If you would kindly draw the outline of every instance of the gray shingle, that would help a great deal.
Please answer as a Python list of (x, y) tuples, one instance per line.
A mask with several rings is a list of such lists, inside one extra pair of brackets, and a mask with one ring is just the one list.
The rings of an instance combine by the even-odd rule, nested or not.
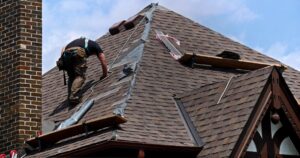
[[(209, 157), (229, 155), (243, 124), (246, 121), (258, 94), (256, 88), (262, 88), (267, 74), (266, 69), (248, 73), (247, 75), (233, 78), (234, 83), (224, 96), (220, 104), (216, 105), (217, 100), (225, 86), (223, 83), (227, 81), (229, 77), (240, 74), (245, 72), (220, 68), (206, 67), (192, 69), (175, 61), (169, 54), (166, 48), (156, 38), (155, 29), (159, 29), (166, 34), (176, 37), (181, 43), (180, 50), (208, 55), (216, 55), (224, 50), (228, 50), (239, 53), (242, 59), (252, 61), (272, 63), (280, 63), (275, 60), (236, 42), (222, 35), (188, 19), (172, 11), (160, 7), (154, 13), (149, 39), (145, 44), (143, 55), (137, 71), (133, 88), (125, 110), (125, 116), (129, 121), (125, 124), (121, 125), (122, 129), (118, 131), (120, 140), (144, 143), (183, 146), (195, 146), (186, 129), (173, 100), (173, 95), (190, 91), (182, 99), (188, 112), (198, 128), (198, 132), (205, 142), (209, 142), (199, 156)], [(118, 103), (124, 101), (125, 95), (131, 86), (129, 78), (123, 82), (118, 81), (123, 67), (115, 67), (108, 79), (98, 84), (94, 89), (95, 93), (90, 97), (98, 97), (102, 94), (108, 94), (97, 101), (81, 121), (93, 119), (99, 116), (103, 117), (112, 113)], [(63, 86), (62, 73), (55, 68), (43, 75), (43, 120), (63, 121), (73, 114), (76, 108), (70, 109), (63, 104), (67, 96), (67, 87)], [(131, 29), (112, 36), (107, 34), (97, 40), (103, 49), (109, 63), (113, 61), (120, 49), (134, 29)], [(96, 142), (100, 142), (111, 137), (111, 133), (109, 132), (104, 136), (100, 135), (96, 137), (84, 138), (48, 149), (37, 154), (45, 156), (55, 155), (57, 150), (66, 149), (70, 150), (88, 145)], [(283, 75), (296, 98), (300, 99), (300, 73), (293, 69), (289, 68)], [(88, 63), (87, 80), (85, 86), (89, 87), (89, 83), (93, 83), (98, 80), (101, 75), (101, 69), (97, 57), (90, 57)], [(126, 50), (130, 49), (141, 36), (145, 25), (141, 25), (134, 34), (121, 56), (126, 56)], [(206, 122), (210, 119), (218, 123), (211, 125)], [(89, 94), (90, 90), (83, 93), (86, 98)], [(117, 88), (119, 90), (109, 94), (110, 91)], [(234, 118), (229, 118), (230, 114), (234, 114)], [(216, 148), (216, 153), (210, 151)], [(202, 87), (196, 91), (196, 87)]]
[[(274, 67), (268, 67), (233, 77), (230, 80), (208, 85), (195, 89), (190, 92), (186, 92), (177, 96), (181, 99), (195, 126), (200, 136), (203, 140), (205, 144), (205, 148), (200, 152), (199, 157), (205, 157), (214, 154), (223, 153), (218, 157), (229, 157), (233, 147), (228, 144), (236, 143), (260, 95)], [(219, 103), (218, 102), (224, 91), (225, 92)], [(239, 91), (239, 87), (243, 87), (241, 92)], [(220, 91), (220, 86), (223, 89)]]

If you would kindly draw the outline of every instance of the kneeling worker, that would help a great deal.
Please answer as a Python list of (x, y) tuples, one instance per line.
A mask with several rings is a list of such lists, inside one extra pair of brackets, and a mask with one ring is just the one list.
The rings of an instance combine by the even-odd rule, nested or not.
[(62, 49), (62, 52), (61, 57), (57, 63), (57, 67), (58, 66), (60, 70), (66, 70), (69, 78), (68, 83), (68, 98), (69, 102), (73, 104), (77, 104), (80, 102), (81, 98), (78, 93), (82, 86), (86, 78), (85, 79), (85, 74), (87, 67), (86, 58), (87, 58), (92, 55), (97, 55), (102, 67), (102, 71), (103, 73), (101, 77), (100, 76), (100, 80), (106, 77), (108, 73), (106, 60), (103, 52), (99, 45), (94, 41), (90, 40), (86, 38), (80, 38), (75, 40), (74, 40), (68, 44), (67, 44), (65, 48)]

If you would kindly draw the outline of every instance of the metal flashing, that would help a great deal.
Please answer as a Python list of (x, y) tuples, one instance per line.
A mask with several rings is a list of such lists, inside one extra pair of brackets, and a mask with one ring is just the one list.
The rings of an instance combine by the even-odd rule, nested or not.
[(185, 126), (188, 128), (188, 131), (192, 138), (195, 144), (200, 147), (204, 146), (204, 143), (200, 137), (195, 126), (194, 125), (191, 119), (186, 111), (182, 102), (179, 98), (174, 98), (175, 102), (176, 105), (184, 121)]
[(56, 130), (59, 130), (67, 127), (77, 123), (83, 116), (91, 107), (93, 105), (94, 101), (92, 98), (91, 100), (89, 100), (83, 103), (80, 109), (73, 114), (70, 118), (64, 121), (58, 126)]
[(158, 3), (152, 3), (151, 5), (151, 9), (150, 7), (149, 11), (146, 12), (145, 15), (147, 22), (145, 26), (143, 34), (141, 38), (142, 40), (146, 42), (146, 41), (148, 38), (151, 26), (152, 19), (153, 15), (153, 13), (157, 7), (158, 5)]
[[(147, 40), (150, 32), (151, 27), (152, 15), (158, 4), (153, 3), (150, 5), (150, 9), (146, 12), (145, 11), (145, 16), (147, 20), (147, 22), (146, 24), (141, 38), (142, 42), (130, 52), (128, 56), (134, 59), (134, 67), (135, 71), (133, 72), (133, 76), (131, 81), (129, 89), (126, 95), (125, 100), (123, 103), (118, 104), (113, 112), (115, 114), (120, 116), (124, 116), (124, 112), (127, 105), (127, 102), (131, 95), (135, 82), (135, 78), (138, 71), (139, 63), (144, 51), (144, 44)], [(128, 59), (124, 59), (123, 63), (122, 60), (116, 65), (121, 65), (126, 63), (130, 63), (128, 61)]]
[(119, 82), (116, 82), (110, 85), (111, 86), (116, 86), (121, 84), (127, 82), (131, 81), (131, 78), (129, 77), (127, 77), (123, 79), (118, 81)]
[(135, 75), (137, 74), (134, 74), (133, 80), (132, 78), (130, 85), (131, 84), (125, 98), (124, 97), (124, 102), (117, 105), (113, 112), (115, 114), (120, 116), (124, 116), (124, 112), (127, 105), (127, 102), (131, 95), (131, 93), (135, 83)]
[(124, 57), (120, 59), (119, 60), (118, 62), (112, 65), (112, 68), (118, 67), (129, 63), (138, 62), (140, 59), (142, 55), (143, 47), (144, 47), (143, 43), (139, 42), (138, 41), (138, 45), (133, 46), (133, 48), (128, 50), (127, 55)]
[(135, 72), (137, 64), (136, 62), (132, 63), (129, 63), (124, 65), (123, 69), (119, 78), (119, 81), (129, 76)]

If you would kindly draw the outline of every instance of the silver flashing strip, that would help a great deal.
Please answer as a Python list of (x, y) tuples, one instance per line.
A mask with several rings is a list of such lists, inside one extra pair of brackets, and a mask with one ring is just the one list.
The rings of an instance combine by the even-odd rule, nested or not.
[(126, 105), (127, 107), (127, 102), (131, 95), (135, 83), (135, 79), (138, 69), (139, 65), (138, 61), (139, 62), (143, 54), (144, 50), (144, 44), (147, 40), (148, 39), (151, 28), (151, 23), (153, 15), (153, 13), (155, 10), (158, 4), (153, 3), (152, 2), (151, 7), (145, 14), (146, 19), (147, 17), (147, 22), (145, 26), (144, 30), (142, 34), (141, 40), (145, 41), (143, 42), (136, 48), (138, 48), (137, 50), (133, 49), (136, 51), (134, 54), (139, 54), (139, 57), (137, 61), (136, 62), (136, 66), (133, 77), (131, 81), (129, 89), (125, 98), (126, 99), (124, 103), (119, 104), (113, 112), (113, 113), (117, 115), (124, 116)]
[(186, 111), (184, 106), (182, 102), (179, 98), (174, 98), (177, 109), (178, 108), (180, 116), (181, 116), (184, 122), (184, 123), (188, 130), (189, 135), (191, 136), (194, 142), (197, 146), (202, 147), (204, 146), (204, 143), (200, 137), (195, 126), (194, 125), (190, 117)]
[(93, 99), (86, 101), (81, 107), (78, 111), (77, 111), (68, 119), (64, 121), (60, 124), (56, 130), (59, 130), (70, 126), (77, 123), (84, 115), (91, 107), (93, 105), (94, 101)]

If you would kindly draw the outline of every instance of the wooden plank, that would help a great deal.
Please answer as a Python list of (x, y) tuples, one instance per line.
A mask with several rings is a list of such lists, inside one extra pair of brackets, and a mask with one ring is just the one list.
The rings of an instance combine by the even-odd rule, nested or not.
[(230, 157), (242, 157), (243, 152), (250, 141), (250, 138), (255, 134), (256, 128), (258, 124), (262, 119), (262, 118), (268, 107), (269, 106), (268, 103), (270, 101), (272, 94), (271, 87), (270, 83), (266, 83), (269, 84), (265, 88), (255, 106), (244, 128), (242, 133), (241, 133), (240, 137), (233, 150)]
[(113, 35), (118, 34), (121, 30), (121, 26), (123, 26), (123, 24), (127, 21), (123, 20), (121, 21), (116, 23), (112, 25), (109, 29), (110, 34)]
[(279, 81), (279, 75), (277, 71), (273, 71), (272, 74), (272, 81), (271, 81), (273, 97), (272, 96), (273, 103), (273, 107), (278, 110), (281, 108), (281, 103), (279, 99), (280, 95), (279, 92), (280, 88)]
[(242, 69), (247, 70), (256, 70), (265, 67), (270, 66), (274, 66), (280, 68), (285, 68), (283, 65), (279, 64), (266, 63), (256, 62), (244, 60), (238, 60), (223, 58), (215, 56), (204, 55), (189, 53), (191, 52), (186, 52), (188, 53), (184, 53), (184, 55), (178, 60), (182, 63), (186, 63), (190, 61), (194, 57), (195, 62), (198, 64), (202, 64), (209, 65), (217, 67), (228, 68)]
[(85, 122), (85, 123), (73, 125), (69, 127), (43, 135), (30, 139), (25, 142), (29, 145), (34, 148), (37, 148), (39, 145), (39, 141), (46, 144), (53, 144), (61, 140), (84, 133), (86, 131), (86, 127), (88, 127), (88, 130), (91, 131), (97, 130), (102, 128), (116, 125), (121, 124), (126, 122), (128, 121), (124, 118), (120, 116), (115, 115), (113, 116), (112, 116), (101, 118), (96, 119)]
[(144, 15), (138, 14), (139, 15), (135, 15), (131, 17), (127, 20), (126, 21), (124, 24), (124, 26), (126, 29), (127, 30), (132, 28), (136, 26), (144, 17)]

